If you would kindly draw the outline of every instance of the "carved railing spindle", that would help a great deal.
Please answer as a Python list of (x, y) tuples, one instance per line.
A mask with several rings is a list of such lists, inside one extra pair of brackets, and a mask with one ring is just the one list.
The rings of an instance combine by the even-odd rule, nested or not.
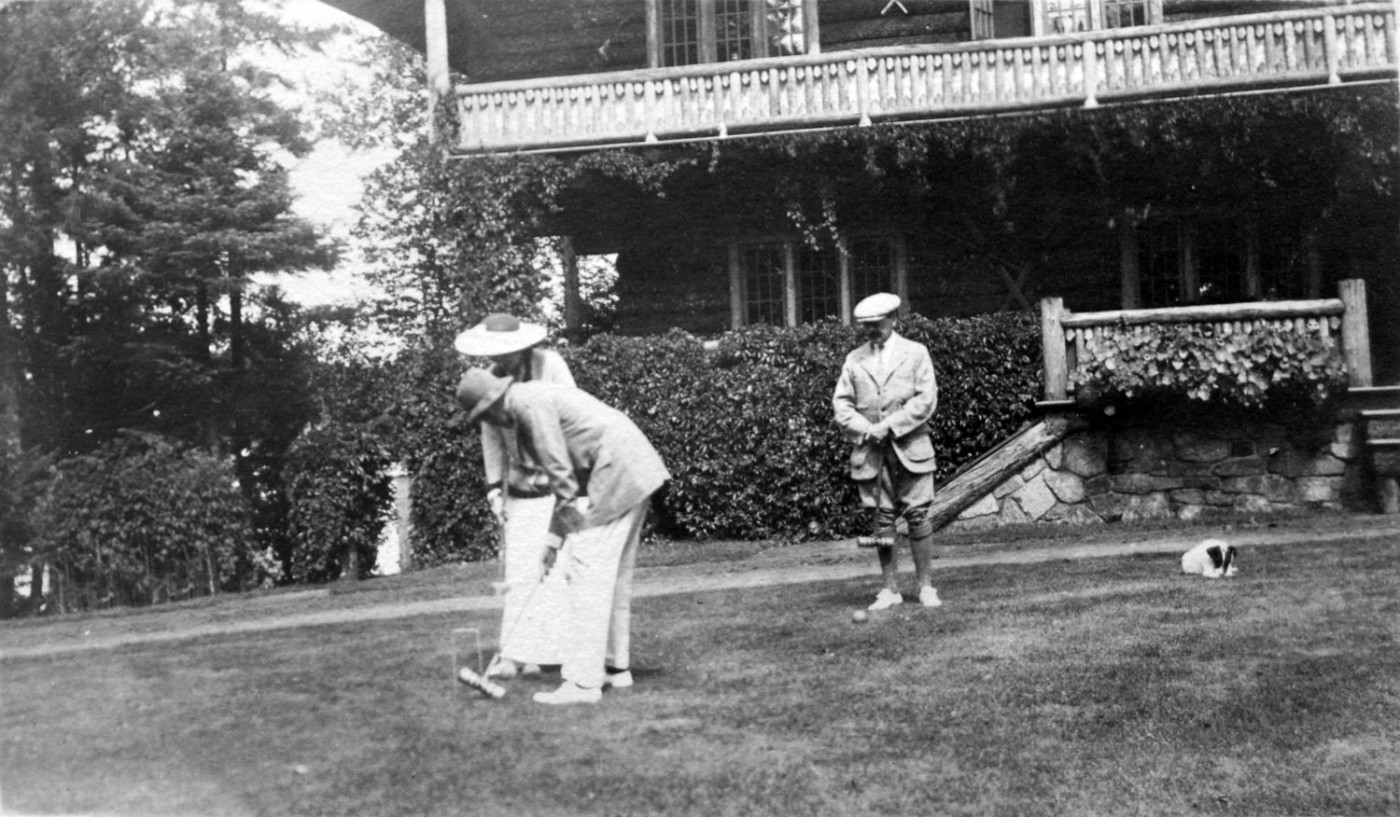
[(850, 52), (804, 54), (707, 65), (464, 85), (456, 89), (461, 152), (540, 150), (585, 144), (624, 144), (736, 131), (778, 131), (870, 123), (881, 118), (995, 113), (1041, 102), (1052, 106), (1076, 100), (1090, 108), (1102, 101), (1169, 95), (1203, 88), (1210, 93), (1261, 85), (1341, 83), (1395, 75), (1395, 4), (1379, 2), (1124, 29), (1113, 29), (1003, 41), (905, 46)]

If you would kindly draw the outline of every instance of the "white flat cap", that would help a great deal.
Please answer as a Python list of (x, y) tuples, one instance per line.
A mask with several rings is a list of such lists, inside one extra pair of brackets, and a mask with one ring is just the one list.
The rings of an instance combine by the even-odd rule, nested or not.
[(901, 299), (896, 295), (889, 293), (876, 293), (861, 300), (854, 308), (854, 319), (859, 322), (877, 321), (891, 315), (897, 311), (901, 305)]

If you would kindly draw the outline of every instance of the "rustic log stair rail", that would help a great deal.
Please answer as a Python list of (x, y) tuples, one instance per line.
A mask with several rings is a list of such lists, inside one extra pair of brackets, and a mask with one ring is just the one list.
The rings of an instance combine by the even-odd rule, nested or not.
[(1162, 25), (972, 43), (914, 45), (669, 68), (459, 85), (455, 90), (459, 127), (456, 153), (467, 155), (511, 151), (529, 152), (726, 137), (740, 134), (811, 130), (888, 121), (967, 117), (1019, 111), (1274, 88), (1325, 86), (1395, 77), (1397, 65), (1394, 3), (1373, 3), (1172, 23)]
[(1044, 380), (1044, 408), (1071, 402), (1073, 375), (1080, 362), (1085, 360), (1097, 341), (1121, 333), (1151, 331), (1151, 326), (1173, 323), (1204, 323), (1213, 325), (1219, 338), (1268, 324), (1319, 336), (1323, 342), (1337, 349), (1345, 364), (1350, 388), (1371, 387), (1372, 375), (1364, 279), (1350, 279), (1339, 282), (1339, 298), (1244, 303), (1152, 309), (1073, 313), (1066, 311), (1061, 298), (1048, 298), (1041, 301)]
[(1349, 398), (1366, 428), (1366, 445), (1376, 477), (1381, 509), (1388, 513), (1400, 512), (1396, 475), (1400, 475), (1400, 387), (1373, 388), (1364, 280), (1340, 281), (1338, 298), (1079, 313), (1065, 311), (1062, 298), (1048, 298), (1041, 301), (1044, 380), (1044, 399), (1036, 404), (1044, 414), (992, 450), (962, 468), (940, 487), (929, 514), (936, 528), (947, 524), (986, 494), (1077, 429), (1088, 427), (1089, 417), (1071, 387), (1075, 370), (1096, 338), (1119, 332), (1151, 331), (1151, 326), (1185, 322), (1213, 324), (1218, 337), (1268, 324), (1317, 335), (1334, 348), (1347, 368)]

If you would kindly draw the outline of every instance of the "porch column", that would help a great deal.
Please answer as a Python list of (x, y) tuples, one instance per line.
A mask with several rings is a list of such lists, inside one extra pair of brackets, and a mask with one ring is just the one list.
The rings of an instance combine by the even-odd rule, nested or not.
[(559, 237), (559, 250), (563, 272), (563, 313), (566, 337), (572, 343), (578, 342), (581, 338), (582, 331), (580, 286), (577, 255), (572, 235)]
[(744, 279), (741, 271), (739, 246), (731, 243), (728, 247), (728, 259), (730, 286), (730, 299), (731, 329), (737, 329), (744, 326), (745, 307)]
[(818, 0), (804, 0), (802, 12), (804, 18), (803, 23), (805, 38), (805, 54), (821, 54), (820, 37), (820, 24), (818, 10)]
[(1365, 281), (1361, 279), (1349, 279), (1339, 282), (1339, 294), (1344, 306), (1341, 331), (1342, 348), (1350, 387), (1368, 387), (1372, 385), (1372, 377)]
[(1245, 296), (1248, 301), (1260, 300), (1262, 296), (1261, 254), (1257, 218), (1251, 217), (1246, 226)]
[(659, 20), (658, 0), (646, 0), (647, 50), (647, 56), (648, 66), (652, 68), (658, 68), (662, 66), (661, 49), (661, 26)]
[(1068, 387), (1068, 368), (1064, 328), (1061, 323), (1064, 313), (1063, 299), (1058, 297), (1041, 299), (1043, 372), (1044, 378), (1044, 400), (1049, 401), (1061, 401), (1067, 399)]
[(426, 66), (430, 99), (429, 127), (431, 139), (436, 142), (436, 119), (442, 103), (450, 98), (451, 82), (448, 58), (448, 37), (445, 6), (445, 0), (424, 0), (425, 41), (426, 45)]
[(1121, 289), (1121, 308), (1125, 310), (1137, 309), (1141, 307), (1141, 285), (1138, 244), (1132, 209), (1126, 207), (1121, 216), (1119, 232)]
[(410, 572), (413, 568), (411, 511), (412, 505), (412, 476), (401, 463), (396, 463), (391, 470), (393, 503), (394, 507), (393, 526), (399, 549), (399, 572)]

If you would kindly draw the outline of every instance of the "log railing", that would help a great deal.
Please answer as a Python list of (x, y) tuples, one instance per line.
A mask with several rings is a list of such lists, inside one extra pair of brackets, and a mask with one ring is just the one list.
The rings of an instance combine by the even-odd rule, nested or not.
[(1248, 88), (1339, 84), (1395, 75), (1395, 4), (1384, 2), (1199, 20), (1146, 27), (951, 45), (917, 45), (682, 67), (463, 85), (456, 87), (460, 154), (548, 150), (719, 137), (747, 133), (807, 130), (892, 120), (932, 119), (1054, 107), (1089, 106), (1132, 99), (1218, 93)]
[(1153, 326), (1182, 322), (1211, 324), (1217, 337), (1252, 331), (1267, 325), (1317, 337), (1341, 355), (1351, 387), (1371, 387), (1372, 377), (1364, 280), (1340, 281), (1339, 298), (1078, 313), (1066, 312), (1061, 298), (1048, 298), (1041, 301), (1044, 378), (1044, 400), (1051, 405), (1071, 400), (1075, 372), (1097, 343), (1117, 334), (1150, 331)]

